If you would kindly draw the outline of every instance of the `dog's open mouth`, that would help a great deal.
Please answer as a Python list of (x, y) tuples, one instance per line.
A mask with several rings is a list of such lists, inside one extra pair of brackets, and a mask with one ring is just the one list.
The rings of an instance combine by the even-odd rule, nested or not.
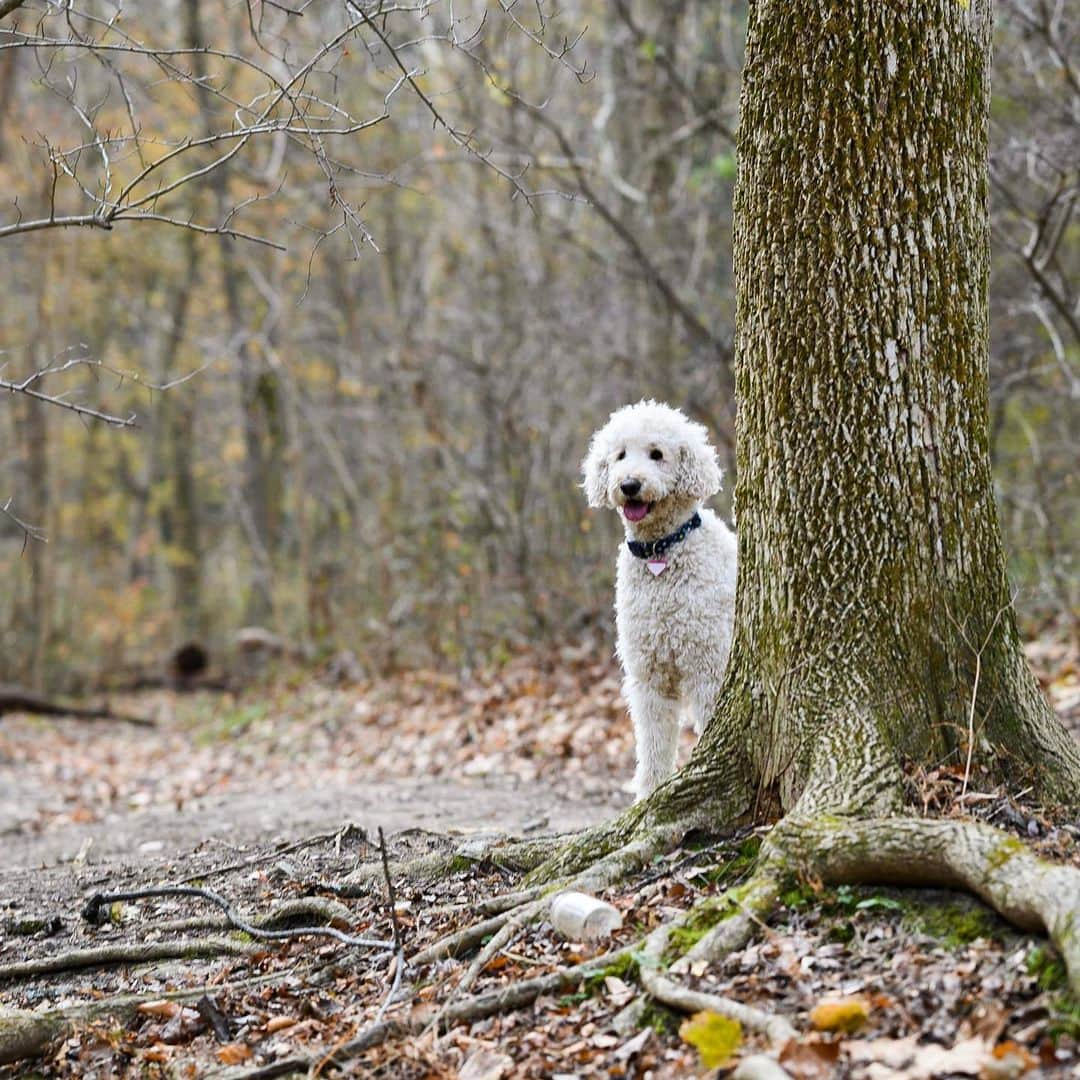
[(628, 499), (622, 507), (625, 518), (631, 522), (638, 522), (644, 519), (651, 509), (651, 504), (637, 499)]

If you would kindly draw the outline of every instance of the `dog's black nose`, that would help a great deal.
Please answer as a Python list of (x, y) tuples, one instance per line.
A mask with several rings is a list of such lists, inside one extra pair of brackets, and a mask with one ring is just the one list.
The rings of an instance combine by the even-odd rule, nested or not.
[(642, 487), (642, 483), (639, 479), (631, 478), (624, 481), (620, 484), (620, 489), (625, 496), (630, 497), (634, 497), (639, 493)]

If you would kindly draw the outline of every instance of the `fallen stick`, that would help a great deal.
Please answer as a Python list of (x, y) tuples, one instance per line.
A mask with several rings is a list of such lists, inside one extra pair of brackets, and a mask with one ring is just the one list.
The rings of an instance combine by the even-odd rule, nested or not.
[(144, 727), (156, 727), (155, 721), (147, 718), (116, 712), (107, 705), (96, 707), (74, 706), (55, 701), (25, 688), (9, 684), (0, 684), (0, 716), (10, 712), (25, 712), (34, 714), (67, 717), (90, 720), (112, 720)]
[(103, 946), (95, 948), (72, 950), (48, 957), (0, 965), (0, 982), (16, 979), (23, 979), (89, 968), (102, 967), (117, 964), (136, 964), (168, 959), (200, 959), (223, 955), (244, 956), (258, 951), (258, 946), (229, 939), (217, 938), (183, 939), (177, 941)]
[(146, 1002), (166, 1000), (177, 1001), (197, 1000), (206, 995), (219, 995), (224, 991), (236, 990), (279, 980), (285, 973), (278, 972), (236, 982), (179, 991), (125, 995), (67, 1006), (48, 1011), (0, 1010), (0, 1066), (39, 1055), (55, 1041), (68, 1035), (82, 1024), (106, 1017), (125, 1022)]

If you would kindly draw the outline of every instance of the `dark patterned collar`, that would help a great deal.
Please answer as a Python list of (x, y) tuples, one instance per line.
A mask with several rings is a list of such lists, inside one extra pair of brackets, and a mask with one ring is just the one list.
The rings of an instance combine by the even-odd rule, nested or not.
[(695, 513), (675, 531), (657, 540), (649, 541), (627, 540), (627, 546), (632, 555), (640, 559), (654, 559), (662, 556), (673, 546), (683, 541), (690, 532), (701, 526), (702, 522), (699, 512)]

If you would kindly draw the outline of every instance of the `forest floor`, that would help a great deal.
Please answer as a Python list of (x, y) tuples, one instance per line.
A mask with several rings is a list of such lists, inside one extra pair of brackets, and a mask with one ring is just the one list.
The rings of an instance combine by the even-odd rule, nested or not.
[[(486, 839), (570, 831), (612, 815), (627, 804), (634, 749), (614, 664), (601, 652), (566, 650), (458, 678), (424, 671), (347, 687), (327, 686), (309, 672), (235, 695), (147, 693), (113, 704), (156, 719), (157, 727), (8, 715), (0, 725), (0, 1009), (54, 1011), (136, 993), (145, 999), (122, 1015), (73, 1019), (45, 1056), (0, 1067), (0, 1077), (283, 1075), (289, 1063), (309, 1057), (311, 1075), (333, 1070), (319, 1059), (383, 1018), (413, 1024), (410, 1037), (392, 1037), (354, 1057), (345, 1068), (355, 1075), (493, 1080), (511, 1077), (704, 1076), (709, 1053), (692, 1025), (641, 998), (628, 966), (611, 966), (569, 993), (544, 993), (523, 1009), (415, 1034), (417, 1023), (436, 1016), (464, 968), (450, 957), (406, 968), (394, 993), (390, 953), (311, 934), (267, 942), (234, 930), (203, 897), (174, 895), (105, 903), (98, 925), (79, 914), (91, 894), (187, 884), (212, 890), (250, 922), (286, 901), (325, 905), (340, 930), (386, 940), (393, 930), (377, 839), (383, 828), (392, 860), (455, 849), (480, 851)], [(1065, 993), (1060, 962), (1044, 943), (1016, 932), (972, 900), (951, 893), (877, 888), (823, 888), (811, 881), (794, 883), (779, 913), (756, 941), (711, 968), (692, 966), (682, 973), (688, 984), (783, 1014), (803, 1033), (789, 1042), (780, 1060), (792, 1078), (1080, 1076), (1080, 1005)], [(688, 841), (649, 872), (603, 894), (624, 916), (612, 940), (565, 941), (546, 920), (525, 927), (478, 972), (471, 994), (503, 988), (632, 942), (697, 899), (729, 888), (748, 868), (759, 837), (745, 832)], [(516, 885), (491, 854), (461, 861), (460, 873), (406, 879), (392, 871), (395, 916), (407, 959), (446, 933), (476, 921), (479, 906)], [(1019, 834), (1048, 856), (1080, 864), (1080, 827), (1050, 820), (1041, 808), (977, 786), (967, 810)], [(1033, 644), (1031, 658), (1061, 714), (1080, 737), (1080, 664), (1074, 650), (1050, 641)], [(930, 812), (952, 813), (961, 777), (947, 768), (913, 778)], [(720, 1075), (765, 1044), (748, 1031)], [(839, 1020), (816, 1007), (840, 1001)]]

